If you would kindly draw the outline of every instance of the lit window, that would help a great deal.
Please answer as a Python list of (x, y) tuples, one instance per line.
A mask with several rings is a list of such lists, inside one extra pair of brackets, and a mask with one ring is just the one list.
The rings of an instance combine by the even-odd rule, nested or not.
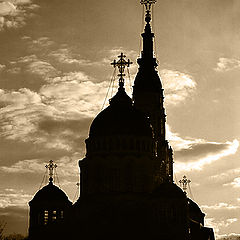
[(60, 213), (60, 218), (63, 219), (64, 215), (62, 210)]
[(57, 211), (55, 209), (52, 213), (52, 221), (56, 221), (57, 217)]
[(44, 212), (44, 224), (45, 226), (48, 222), (48, 211), (46, 209)]

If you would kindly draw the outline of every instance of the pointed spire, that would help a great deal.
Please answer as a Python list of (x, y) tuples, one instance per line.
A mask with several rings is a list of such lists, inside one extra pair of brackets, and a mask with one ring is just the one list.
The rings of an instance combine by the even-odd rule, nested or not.
[(126, 66), (129, 67), (132, 62), (130, 62), (129, 58), (127, 61), (123, 58), (127, 57), (122, 53), (117, 57), (121, 58), (117, 61), (115, 60), (110, 64), (114, 66), (115, 67), (113, 68), (118, 67), (119, 72), (118, 76), (120, 77), (119, 80), (119, 89), (124, 89), (124, 75), (125, 77), (124, 71)]
[(156, 3), (156, 0), (142, 0), (139, 2), (143, 5), (145, 5), (145, 18), (146, 24), (144, 30), (145, 31), (141, 34), (143, 39), (143, 50), (141, 56), (142, 59), (139, 59), (138, 60), (139, 65), (141, 65), (142, 64), (144, 60), (143, 59), (146, 59), (146, 60), (150, 66), (155, 67), (157, 66), (156, 59), (154, 58), (153, 51), (153, 43), (154, 33), (152, 33), (150, 22), (151, 20), (151, 9), (152, 5)]
[(50, 163), (45, 166), (48, 170), (49, 172), (49, 183), (52, 184), (53, 180), (54, 170), (57, 166), (57, 165), (53, 163), (53, 160), (51, 160), (48, 162)]

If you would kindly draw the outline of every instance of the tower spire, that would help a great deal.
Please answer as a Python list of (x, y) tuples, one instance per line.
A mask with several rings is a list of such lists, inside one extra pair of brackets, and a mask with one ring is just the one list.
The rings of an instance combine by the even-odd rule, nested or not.
[(122, 53), (117, 57), (121, 58), (117, 61), (115, 60), (110, 64), (114, 66), (115, 67), (113, 68), (118, 67), (119, 72), (118, 77), (119, 75), (119, 89), (123, 89), (124, 87), (124, 75), (125, 77), (124, 71), (126, 66), (129, 67), (132, 62), (128, 59), (126, 62), (125, 58), (126, 56)]
[(145, 19), (146, 23), (145, 26), (144, 31), (141, 35), (143, 39), (143, 47), (140, 58), (139, 57), (137, 61), (139, 65), (139, 69), (134, 82), (133, 93), (133, 97), (134, 107), (141, 111), (148, 117), (152, 127), (154, 139), (154, 150), (156, 159), (155, 176), (156, 181), (156, 185), (163, 181), (169, 182), (173, 182), (173, 175), (172, 171), (173, 167), (173, 161), (172, 150), (169, 146), (168, 142), (166, 139), (166, 127), (165, 129), (166, 119), (165, 110), (163, 104), (164, 100), (162, 84), (156, 68), (157, 64), (156, 58), (154, 57), (153, 46), (153, 42), (154, 34), (152, 31), (150, 23), (151, 19), (151, 9), (156, 0), (140, 0), (140, 3), (145, 6), (146, 12)]
[(145, 20), (146, 24), (144, 30), (145, 31), (141, 34), (143, 39), (143, 49), (141, 53), (141, 58), (143, 59), (138, 59), (138, 63), (139, 65), (143, 64), (144, 61), (149, 62), (147, 63), (153, 67), (156, 67), (157, 65), (155, 57), (154, 59), (153, 50), (153, 43), (154, 33), (152, 33), (150, 22), (151, 22), (151, 11), (152, 5), (156, 3), (156, 0), (142, 0), (139, 2), (143, 5), (145, 5)]
[(48, 162), (50, 163), (45, 166), (48, 170), (49, 172), (49, 183), (52, 183), (53, 181), (54, 169), (58, 166), (52, 162), (54, 161), (52, 160), (51, 160)]
[(150, 15), (151, 11), (151, 7), (153, 3), (154, 5), (156, 2), (156, 0), (142, 0), (139, 2), (143, 5), (145, 5), (146, 11), (145, 21), (148, 23), (151, 21), (151, 13)]

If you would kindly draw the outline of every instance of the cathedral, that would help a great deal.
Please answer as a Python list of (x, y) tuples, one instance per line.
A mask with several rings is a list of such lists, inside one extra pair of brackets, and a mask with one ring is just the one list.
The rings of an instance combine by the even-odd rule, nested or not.
[(141, 239), (150, 240), (154, 239), (165, 240), (214, 240), (213, 229), (204, 226), (204, 214), (195, 202), (188, 198), (185, 192), (173, 182), (173, 152), (166, 138), (165, 130), (166, 118), (164, 106), (164, 96), (161, 81), (156, 69), (157, 63), (153, 50), (153, 42), (154, 34), (151, 28), (151, 7), (155, 0), (141, 0), (141, 4), (145, 4), (145, 28), (142, 34), (143, 48), (140, 56), (137, 60), (139, 67), (134, 83), (132, 100), (127, 94), (124, 87), (125, 68), (130, 67), (131, 63), (122, 52), (118, 59), (111, 64), (119, 70), (119, 84), (117, 93), (109, 101), (109, 106), (99, 113), (92, 122), (86, 142), (86, 157), (79, 161), (80, 173), (80, 196), (76, 203), (72, 204), (64, 192), (53, 183), (53, 173), (54, 165), (52, 161), (47, 165), (50, 173), (49, 184), (40, 189), (29, 203), (30, 209), (29, 240), (52, 239), (81, 239), (85, 240), (98, 239), (116, 240)]

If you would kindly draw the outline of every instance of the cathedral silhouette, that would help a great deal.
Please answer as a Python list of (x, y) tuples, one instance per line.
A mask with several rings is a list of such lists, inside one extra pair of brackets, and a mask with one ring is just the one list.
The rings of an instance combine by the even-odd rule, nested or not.
[(90, 127), (89, 136), (86, 140), (86, 157), (79, 161), (80, 173), (80, 196), (77, 202), (72, 204), (64, 192), (53, 184), (53, 170), (55, 166), (52, 161), (47, 165), (50, 173), (49, 184), (40, 189), (29, 203), (30, 209), (29, 240), (50, 239), (81, 239), (85, 240), (98, 239), (135, 239), (190, 240), (214, 240), (213, 229), (204, 226), (204, 214), (195, 202), (188, 198), (185, 192), (173, 182), (173, 152), (165, 136), (165, 128), (166, 118), (164, 106), (164, 98), (162, 84), (156, 69), (157, 63), (153, 53), (153, 42), (154, 34), (151, 29), (151, 6), (156, 0), (141, 0), (141, 4), (145, 4), (145, 28), (142, 34), (143, 42), (143, 49), (140, 57), (137, 61), (139, 68), (134, 83), (132, 100), (127, 94), (124, 87), (124, 69), (132, 63), (121, 53), (118, 60), (113, 61), (112, 65), (119, 70), (119, 85), (117, 93), (109, 100), (110, 104), (96, 116)]

